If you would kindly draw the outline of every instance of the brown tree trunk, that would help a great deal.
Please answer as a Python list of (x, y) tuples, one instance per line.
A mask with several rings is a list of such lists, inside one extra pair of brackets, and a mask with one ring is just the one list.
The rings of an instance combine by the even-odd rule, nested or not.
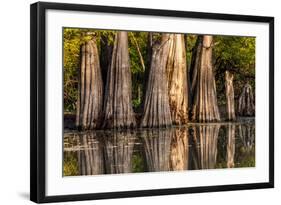
[(96, 42), (95, 40), (91, 40), (82, 46), (81, 51), (81, 66), (79, 75), (78, 92), (78, 97), (76, 111), (76, 127), (84, 129), (90, 129), (99, 128), (100, 126), (102, 115), (103, 90), (103, 84), (100, 67), (98, 52)]
[(143, 116), (141, 122), (141, 127), (159, 127), (171, 125), (172, 123), (170, 108), (169, 104), (168, 87), (166, 73), (166, 66), (168, 54), (168, 41), (167, 36), (163, 35), (161, 44), (154, 44), (153, 48), (153, 52), (150, 70), (149, 71), (148, 83), (147, 88), (145, 95), (144, 108)]
[(238, 112), (240, 116), (254, 116), (255, 114), (255, 109), (253, 93), (251, 85), (248, 83), (246, 83), (241, 94), (239, 98)]
[(231, 168), (235, 167), (234, 157), (235, 155), (235, 125), (229, 124), (228, 124), (227, 128), (226, 132), (227, 130), (227, 158), (226, 156), (227, 160), (227, 168)]
[(168, 44), (169, 51), (168, 56), (166, 71), (167, 72), (168, 84), (169, 103), (170, 105), (171, 115), (173, 123), (178, 125), (187, 123), (188, 119), (188, 99), (187, 78), (187, 74), (186, 55), (184, 35), (182, 34), (163, 34), (168, 36), (169, 39)]
[(173, 132), (171, 144), (170, 159), (170, 169), (174, 171), (187, 170), (188, 168), (188, 137), (186, 128), (181, 128), (183, 129), (175, 129)]
[(226, 71), (225, 74), (225, 80), (226, 98), (226, 108), (227, 120), (236, 120), (235, 111), (234, 96), (233, 79), (233, 74), (229, 73), (229, 71)]
[(135, 117), (132, 106), (132, 89), (130, 64), (129, 60), (128, 43), (128, 36), (127, 32), (120, 31), (116, 34), (114, 47), (113, 49), (111, 65), (108, 71), (107, 75), (107, 79), (105, 92), (104, 111), (104, 121), (103, 128), (126, 128), (135, 127), (136, 124)]
[(206, 122), (216, 121), (220, 121), (220, 116), (217, 103), (217, 98), (215, 81), (213, 72), (212, 57), (212, 45), (213, 37), (211, 36), (205, 35), (202, 37), (198, 37), (197, 48), (196, 52), (193, 53), (197, 55), (193, 57), (192, 64), (193, 62), (192, 74), (192, 89), (191, 87), (193, 97), (192, 118), (193, 121)]

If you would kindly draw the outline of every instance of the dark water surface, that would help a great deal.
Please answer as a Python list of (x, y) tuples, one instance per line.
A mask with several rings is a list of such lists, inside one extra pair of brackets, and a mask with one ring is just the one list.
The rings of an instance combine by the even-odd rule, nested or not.
[(158, 129), (146, 129), (130, 131), (95, 131), (85, 132), (65, 131), (64, 136), (64, 176), (88, 175), (130, 173), (143, 172), (192, 170), (205, 169), (227, 168), (244, 167), (255, 167), (255, 125), (253, 120), (241, 123), (219, 123), (197, 124), (190, 124), (184, 127), (178, 127)]

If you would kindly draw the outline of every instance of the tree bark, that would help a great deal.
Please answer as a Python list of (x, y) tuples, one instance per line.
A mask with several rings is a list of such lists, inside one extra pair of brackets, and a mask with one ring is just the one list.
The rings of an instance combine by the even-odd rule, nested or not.
[(132, 89), (130, 64), (129, 60), (128, 43), (128, 36), (127, 32), (120, 31), (116, 33), (114, 48), (113, 47), (112, 59), (110, 67), (107, 74), (107, 79), (105, 92), (104, 111), (104, 121), (103, 128), (128, 128), (135, 127), (136, 124), (135, 117), (132, 106)]
[(100, 65), (97, 47), (95, 40), (92, 40), (81, 46), (81, 64), (79, 76), (78, 91), (78, 98), (76, 108), (76, 127), (83, 129), (92, 129), (99, 128), (100, 126), (102, 115), (103, 90), (103, 83), (101, 74)]
[(197, 46), (196, 53), (194, 50), (195, 57), (194, 55), (192, 60), (193, 66), (192, 71), (192, 89), (191, 87), (193, 97), (192, 118), (193, 121), (206, 122), (216, 121), (220, 121), (220, 116), (218, 108), (217, 101), (216, 86), (213, 72), (212, 57), (212, 45), (213, 37), (211, 36), (205, 35), (202, 37), (198, 37), (197, 42)]
[(239, 98), (238, 112), (240, 116), (254, 116), (255, 114), (255, 109), (253, 93), (251, 85), (248, 83), (246, 83), (241, 94)]
[(231, 121), (232, 120), (236, 120), (235, 109), (234, 96), (233, 79), (233, 74), (232, 74), (227, 71), (225, 73), (225, 80), (226, 98), (226, 106), (227, 120)]
[(169, 38), (168, 45), (169, 50), (168, 55), (166, 70), (168, 83), (168, 88), (169, 100), (171, 115), (173, 123), (178, 125), (187, 123), (188, 119), (188, 99), (187, 78), (187, 74), (186, 55), (184, 35), (182, 34), (164, 34)]
[(153, 44), (153, 52), (150, 70), (149, 69), (149, 74), (147, 88), (145, 95), (144, 110), (141, 122), (141, 127), (159, 127), (168, 126), (172, 124), (171, 114), (170, 109), (169, 103), (168, 88), (166, 73), (166, 66), (168, 54), (168, 45), (167, 40), (168, 42), (167, 36), (163, 35), (161, 44)]

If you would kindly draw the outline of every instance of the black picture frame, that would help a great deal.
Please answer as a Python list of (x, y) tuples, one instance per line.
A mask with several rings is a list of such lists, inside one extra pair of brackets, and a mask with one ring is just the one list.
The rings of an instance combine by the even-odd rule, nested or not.
[[(84, 200), (91, 200), (115, 198), (132, 197), (163, 195), (221, 191), (269, 188), (274, 188), (274, 18), (261, 16), (237, 15), (195, 12), (150, 9), (138, 8), (114, 7), (105, 6), (74, 4), (56, 3), (39, 2), (30, 5), (30, 62), (31, 66), (30, 75), (30, 133), (30, 199), (35, 202), (39, 203)], [(227, 20), (253, 22), (261, 22), (269, 24), (269, 117), (269, 181), (261, 183), (238, 184), (214, 186), (209, 186), (186, 188), (174, 188), (166, 189), (129, 191), (100, 193), (80, 194), (52, 196), (46, 196), (45, 187), (45, 180), (46, 172), (45, 168), (46, 132), (45, 124), (46, 108), (46, 101), (45, 92), (46, 84), (45, 75), (46, 71), (45, 64), (45, 40), (46, 10), (49, 9), (57, 10), (78, 11), (112, 13), (129, 14), (174, 17), (202, 19)]]

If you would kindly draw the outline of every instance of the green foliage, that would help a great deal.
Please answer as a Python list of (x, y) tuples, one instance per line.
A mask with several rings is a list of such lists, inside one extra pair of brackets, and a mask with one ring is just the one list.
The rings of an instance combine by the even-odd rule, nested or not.
[(144, 172), (145, 170), (144, 164), (144, 160), (141, 154), (139, 153), (134, 153), (132, 157), (132, 166), (133, 164), (132, 172)]
[(78, 162), (74, 152), (64, 152), (64, 155), (63, 160), (64, 158), (63, 165), (63, 175), (66, 176), (75, 176), (79, 174), (78, 171)]

